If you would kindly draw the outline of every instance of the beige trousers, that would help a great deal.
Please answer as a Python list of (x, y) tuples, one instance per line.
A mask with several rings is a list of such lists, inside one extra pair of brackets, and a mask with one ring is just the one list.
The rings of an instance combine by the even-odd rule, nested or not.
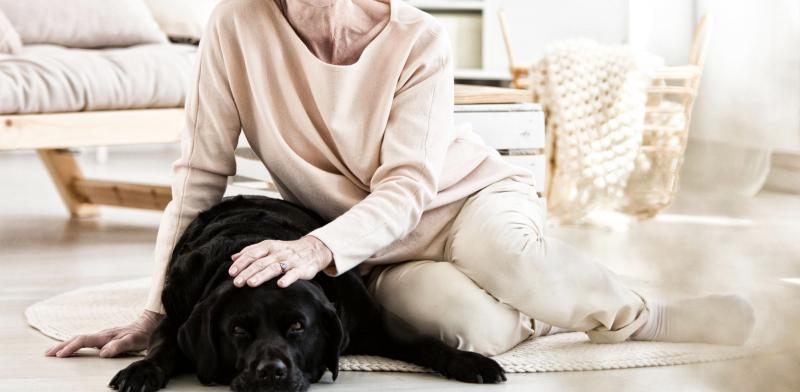
[(425, 334), (438, 337), (451, 346), (488, 355), (501, 354), (529, 337), (546, 334), (552, 326), (571, 331), (585, 331), (594, 343), (610, 343), (624, 341), (643, 325), (649, 313), (645, 301), (637, 294), (623, 285), (613, 273), (573, 247), (555, 239), (543, 237), (547, 209), (532, 186), (512, 179), (505, 179), (490, 185), (469, 197), (454, 220), (446, 241), (444, 261), (421, 260), (376, 267), (370, 275), (368, 286), (374, 297), (388, 309), (409, 322)]

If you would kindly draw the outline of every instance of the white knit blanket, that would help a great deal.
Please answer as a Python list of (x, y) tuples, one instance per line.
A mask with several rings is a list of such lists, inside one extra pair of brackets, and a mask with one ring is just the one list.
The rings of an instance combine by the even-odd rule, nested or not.
[[(735, 359), (753, 355), (759, 352), (751, 347), (740, 347), (699, 344), (685, 344), (650, 342), (627, 342), (619, 344), (591, 344), (584, 333), (564, 333), (527, 340), (508, 352), (494, 357), (508, 372), (538, 372), (595, 370), (684, 364)], [(26, 309), (25, 314), (28, 324), (50, 337), (63, 340), (75, 335), (95, 332), (102, 329), (129, 323), (136, 318), (144, 307), (150, 279), (129, 280), (74, 290), (36, 303)], [(340, 361), (340, 370), (366, 371), (428, 372), (426, 368), (400, 361), (371, 356), (343, 356)]]
[(641, 145), (646, 99), (646, 87), (650, 81), (652, 72), (662, 63), (659, 58), (645, 53), (636, 52), (625, 46), (604, 46), (588, 40), (575, 40), (554, 44), (548, 48), (543, 58), (531, 67), (531, 87), (535, 100), (543, 105), (547, 114), (547, 133), (554, 141), (550, 147), (554, 156), (554, 170), (549, 190), (548, 208), (551, 216), (562, 222), (576, 223), (582, 221), (595, 211), (614, 210), (622, 199), (627, 181), (635, 165), (635, 159)]

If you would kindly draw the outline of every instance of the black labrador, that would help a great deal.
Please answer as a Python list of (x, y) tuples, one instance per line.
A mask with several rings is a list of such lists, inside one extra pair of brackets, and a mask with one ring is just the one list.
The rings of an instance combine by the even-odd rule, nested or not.
[(385, 310), (371, 298), (361, 278), (352, 271), (335, 278), (320, 273), (311, 281), (298, 281), (287, 288), (277, 288), (276, 278), (257, 287), (236, 288), (227, 272), (231, 264), (231, 255), (246, 246), (266, 239), (295, 240), (326, 222), (310, 210), (285, 201), (259, 196), (238, 196), (226, 199), (198, 216), (187, 228), (174, 249), (168, 269), (162, 300), (166, 314), (151, 337), (146, 357), (129, 365), (114, 376), (109, 387), (127, 392), (155, 391), (165, 386), (169, 378), (183, 371), (194, 371), (202, 384), (229, 384), (234, 391), (305, 391), (329, 369), (336, 380), (340, 355), (349, 354), (377, 355), (402, 360), (429, 367), (449, 378), (472, 383), (497, 383), (506, 380), (503, 369), (493, 360), (479, 354), (455, 349), (432, 337), (423, 336), (402, 320)]

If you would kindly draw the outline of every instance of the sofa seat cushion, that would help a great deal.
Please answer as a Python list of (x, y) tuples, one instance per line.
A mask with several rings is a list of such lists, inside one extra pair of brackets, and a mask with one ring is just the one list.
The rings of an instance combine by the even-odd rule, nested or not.
[(17, 114), (182, 107), (192, 74), (194, 59), (197, 48), (191, 45), (165, 44), (152, 44), (113, 49), (92, 50), (86, 49), (72, 49), (48, 45), (27, 45), (14, 55), (0, 54), (0, 114)]

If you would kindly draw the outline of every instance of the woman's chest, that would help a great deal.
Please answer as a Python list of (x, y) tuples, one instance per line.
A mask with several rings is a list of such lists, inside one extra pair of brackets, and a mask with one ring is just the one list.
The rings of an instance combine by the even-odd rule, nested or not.
[(245, 133), (250, 143), (258, 145), (262, 151), (265, 163), (272, 170), (293, 166), (284, 164), (294, 159), (326, 172), (344, 175), (366, 186), (380, 163), (380, 151), (387, 126), (392, 116), (392, 102), (394, 95), (394, 84), (385, 80), (377, 83), (369, 78), (349, 77), (345, 80), (333, 78), (295, 79), (288, 77), (284, 79), (272, 79), (262, 88), (251, 92), (242, 98), (243, 104), (237, 104)]

